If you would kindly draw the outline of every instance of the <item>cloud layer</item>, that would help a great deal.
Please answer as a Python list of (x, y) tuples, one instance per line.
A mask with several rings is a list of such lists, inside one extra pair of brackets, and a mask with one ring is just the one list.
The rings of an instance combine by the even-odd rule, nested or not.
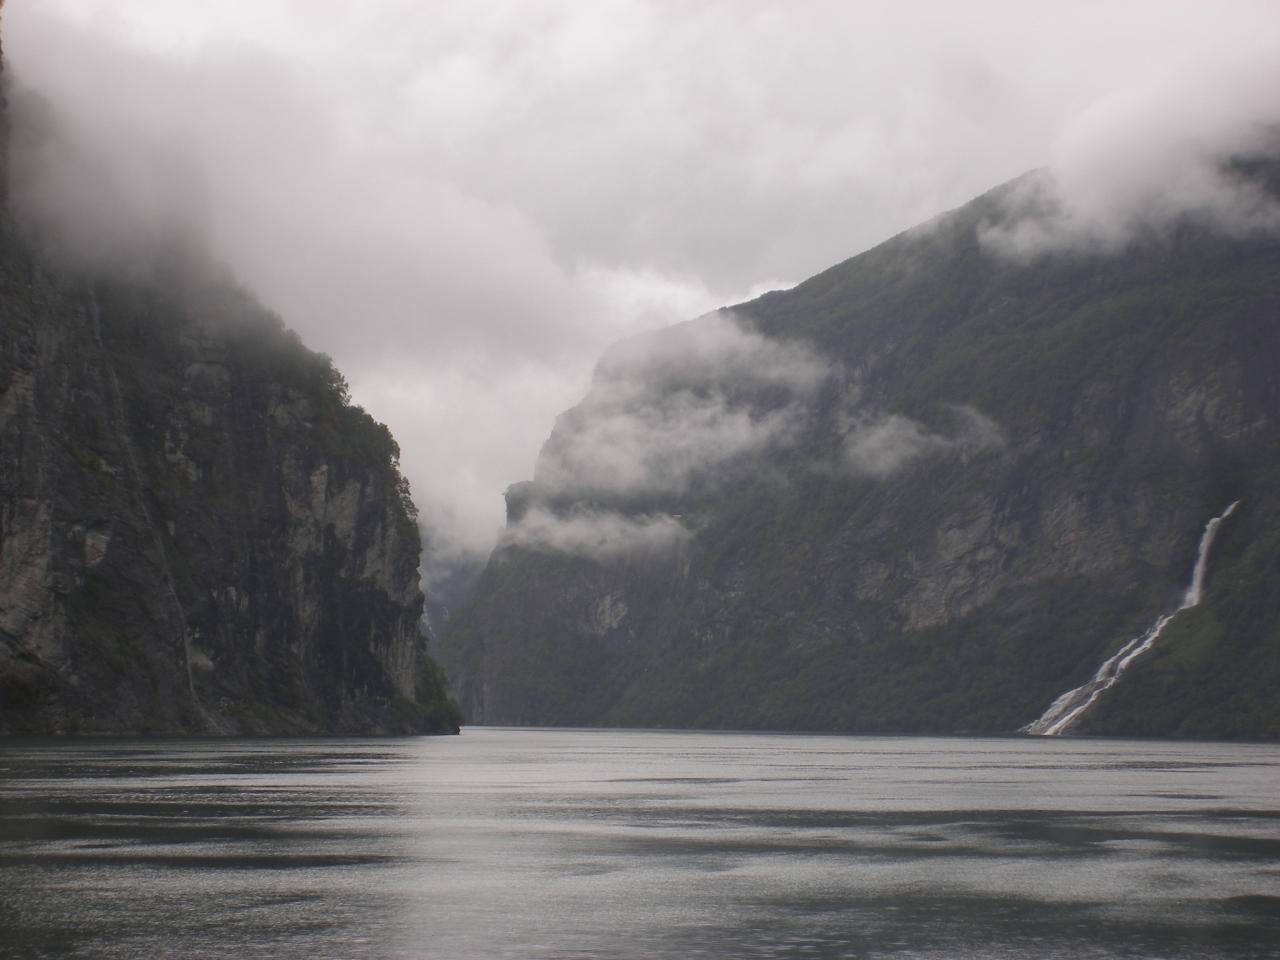
[[(1109, 237), (1180, 197), (1240, 224), (1250, 205), (1195, 160), (1238, 146), (1275, 113), (1280, 11), (1272, 1), (1156, 0), (1046, 4), (995, 0), (975, 7), (936, 0), (858, 3), (816, 0), (803, 9), (771, 0), (713, 0), (693, 6), (660, 0), (438, 3), (271, 0), (223, 5), (186, 0), (43, 0), (6, 5), (5, 48), (14, 76), (66, 120), (76, 150), (44, 161), (48, 196), (79, 218), (88, 248), (141, 245), (178, 234), (218, 256), (316, 349), (332, 354), (360, 402), (395, 431), (435, 558), (483, 553), (502, 527), (502, 488), (528, 474), (555, 415), (583, 396), (593, 364), (609, 344), (807, 276), (1025, 170), (1051, 163), (1061, 186), (1058, 217), (1041, 235)], [(602, 440), (598, 481), (645, 486), (658, 476), (689, 479), (707, 462), (725, 461), (788, 433), (786, 420), (688, 394), (678, 405), (626, 422), (616, 444)], [(670, 420), (688, 429), (666, 459), (640, 455)], [(1033, 233), (1004, 237), (1015, 249), (1047, 242)]]
[(632, 517), (608, 510), (576, 509), (566, 514), (558, 514), (536, 505), (504, 531), (500, 544), (533, 551), (583, 557), (599, 562), (609, 562), (626, 559), (667, 557), (691, 537), (691, 533), (676, 517), (662, 513)]

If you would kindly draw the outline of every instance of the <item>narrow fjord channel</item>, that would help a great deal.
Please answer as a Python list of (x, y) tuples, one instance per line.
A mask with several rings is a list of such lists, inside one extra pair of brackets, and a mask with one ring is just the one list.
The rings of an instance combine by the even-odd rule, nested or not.
[(5, 957), (412, 958), (1030, 958), (1280, 958), (1280, 748), (1268, 745), (1042, 739), (957, 739), (471, 728), (460, 737), (392, 740), (6, 741), (0, 748), (0, 954)]

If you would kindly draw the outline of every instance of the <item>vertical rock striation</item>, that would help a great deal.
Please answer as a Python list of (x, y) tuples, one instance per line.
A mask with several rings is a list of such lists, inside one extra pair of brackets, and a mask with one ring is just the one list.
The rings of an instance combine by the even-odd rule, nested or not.
[(223, 281), (173, 278), (145, 286), (62, 272), (34, 254), (7, 222), (0, 244), (0, 664), (0, 730), (54, 732), (410, 732), (451, 728), (455, 722), (420, 633), (419, 538), (393, 441), (386, 429), (347, 402), (344, 385), (327, 358), (309, 352), (273, 318)]
[(450, 728), (455, 723), (420, 634), (419, 539), (391, 435), (346, 399), (341, 379), (326, 358), (313, 354), (247, 298), (220, 282), (181, 281), (149, 287), (61, 273), (33, 254), (7, 224), (0, 266), (0, 432), (0, 731), (407, 732)]
[[(394, 441), (386, 428), (349, 403), (345, 384), (327, 357), (310, 352), (272, 316), (198, 258), (181, 255), (148, 267), (145, 280), (122, 278), (125, 271), (74, 267), (44, 250), (0, 207), (0, 733), (409, 733), (457, 730), (458, 715), (425, 648), (418, 574), (420, 539)], [(7, 108), (0, 117), (0, 181), (8, 175)]]

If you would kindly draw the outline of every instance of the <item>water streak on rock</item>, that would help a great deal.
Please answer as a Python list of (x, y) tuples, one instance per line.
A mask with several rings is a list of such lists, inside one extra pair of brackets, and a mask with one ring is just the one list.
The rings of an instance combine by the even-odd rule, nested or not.
[(1102, 694), (1114, 684), (1133, 661), (1154, 646), (1167, 626), (1181, 611), (1197, 606), (1201, 602), (1209, 552), (1222, 522), (1234, 512), (1240, 501), (1235, 501), (1220, 515), (1211, 519), (1206, 525), (1202, 534), (1191, 580), (1180, 604), (1174, 611), (1160, 616), (1145, 633), (1129, 641), (1115, 654), (1104, 662), (1088, 682), (1059, 696), (1040, 718), (1023, 728), (1023, 732), (1038, 735), (1055, 736), (1068, 732), (1087, 712)]

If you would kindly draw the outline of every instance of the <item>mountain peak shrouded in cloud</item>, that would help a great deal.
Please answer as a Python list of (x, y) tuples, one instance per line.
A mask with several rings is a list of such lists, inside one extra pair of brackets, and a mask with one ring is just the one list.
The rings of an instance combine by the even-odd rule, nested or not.
[[(1280, 13), (1273, 3), (1142, 2), (1069, 4), (811, 3), (801, 17), (783, 3), (710, 2), (692, 10), (664, 2), (426, 5), (397, 0), (371, 5), (264, 0), (253, 4), (200, 4), (190, 0), (44, 0), (5, 7), (6, 51), (24, 103), (44, 101), (64, 132), (27, 199), (46, 191), (44, 209), (68, 211), (86, 245), (167, 247), (175, 235), (208, 251), (347, 374), (356, 400), (393, 428), (422, 511), (428, 580), (484, 555), (502, 530), (502, 489), (529, 472), (555, 415), (582, 397), (594, 362), (611, 343), (745, 299), (769, 278), (800, 279), (1028, 169), (1049, 165), (1058, 184), (1049, 220), (989, 226), (987, 245), (1025, 251), (1079, 235), (1104, 244), (1153, 218), (1170, 199), (1247, 226), (1250, 198), (1210, 175), (1212, 157), (1244, 151), (1275, 117)], [(659, 412), (612, 445), (640, 448), (665, 417), (710, 432), (726, 457), (787, 431), (785, 420), (755, 419), (701, 404)], [(643, 482), (657, 461), (607, 463), (608, 444), (593, 465), (623, 484)]]
[[(470, 602), (444, 627), (438, 649), (467, 716), (484, 723), (899, 733), (1013, 733), (1137, 645), (1149, 623), (1171, 628), (1090, 716), (1088, 732), (1149, 736), (1275, 736), (1279, 607), (1268, 571), (1280, 554), (1280, 411), (1274, 364), (1280, 353), (1280, 233), (1232, 227), (1198, 209), (1136, 231), (1117, 256), (1100, 245), (1011, 260), (985, 251), (975, 231), (1021, 183), (1017, 180), (781, 292), (736, 307), (693, 322), (653, 336), (668, 343), (608, 359), (587, 398), (558, 420), (531, 483), (511, 490), (509, 538), (493, 555)], [(1171, 618), (1194, 565), (1197, 584), (1227, 504), (1252, 504), (1215, 543), (1205, 609)], [(1280, 188), (1280, 158), (1227, 163), (1258, 190)]]
[(1260, 50), (1257, 43), (1195, 61), (1099, 100), (1078, 116), (1055, 141), (1050, 167), (1025, 181), (1011, 195), (1002, 221), (988, 225), (981, 238), (994, 253), (1023, 258), (1065, 249), (1113, 253), (1138, 236), (1164, 232), (1180, 221), (1191, 220), (1230, 236), (1280, 231), (1280, 200), (1241, 171), (1240, 162), (1280, 154), (1280, 45), (1270, 38)]
[(535, 482), (551, 496), (628, 497), (685, 493), (691, 485), (711, 483), (731, 462), (787, 440), (801, 415), (800, 404), (831, 374), (828, 365), (803, 345), (772, 340), (741, 326), (730, 313), (723, 311), (661, 332), (631, 339), (611, 349), (599, 365), (591, 388), (580, 405), (560, 418), (535, 467)]
[(586, 398), (559, 418), (537, 461), (533, 481), (507, 491), (509, 524), (501, 545), (609, 560), (659, 553), (684, 543), (693, 533), (662, 505), (676, 497), (708, 495), (765, 454), (793, 445), (806, 417), (809, 402), (831, 375), (831, 367), (804, 344), (770, 339), (742, 324), (729, 310), (618, 343), (601, 359)]
[(194, 259), (204, 256), (208, 248), (208, 214), (201, 209), (199, 167), (163, 140), (139, 139), (141, 132), (124, 127), (90, 129), (29, 87), (18, 85), (8, 97), (14, 122), (11, 152), (12, 211), (34, 239), (65, 262), (116, 271), (151, 273), (159, 265), (187, 255)]

